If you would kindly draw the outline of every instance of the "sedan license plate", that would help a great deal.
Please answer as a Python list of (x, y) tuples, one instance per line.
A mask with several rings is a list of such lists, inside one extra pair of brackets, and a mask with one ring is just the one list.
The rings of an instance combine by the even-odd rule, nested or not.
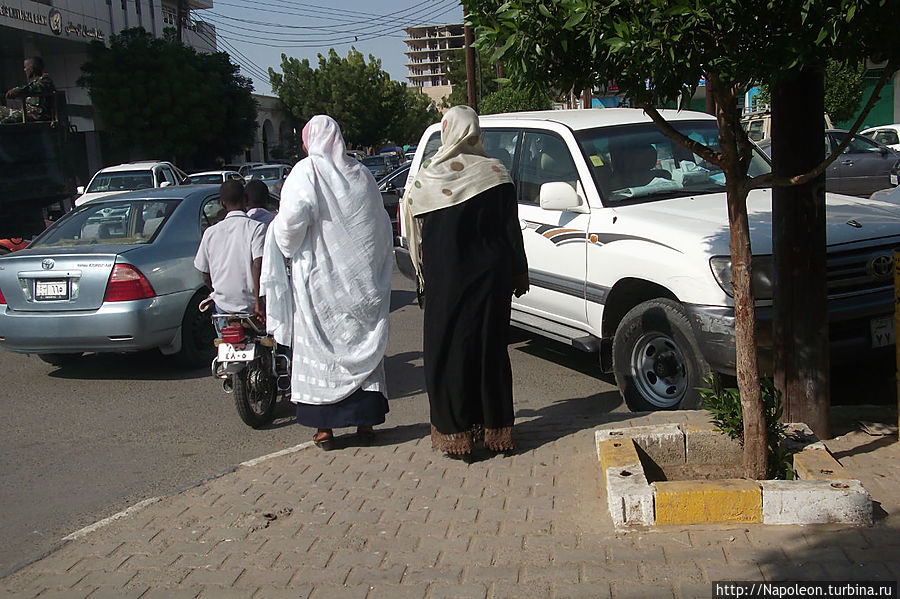
[(246, 361), (251, 361), (254, 359), (255, 351), (255, 346), (251, 345), (245, 348), (239, 348), (230, 343), (219, 343), (218, 350), (218, 360), (223, 362)]
[(883, 317), (875, 318), (870, 321), (872, 337), (872, 347), (875, 348), (888, 346), (896, 344), (895, 343), (894, 317)]
[(37, 301), (58, 300), (64, 300), (68, 299), (68, 285), (66, 280), (39, 280), (35, 282), (35, 298)]

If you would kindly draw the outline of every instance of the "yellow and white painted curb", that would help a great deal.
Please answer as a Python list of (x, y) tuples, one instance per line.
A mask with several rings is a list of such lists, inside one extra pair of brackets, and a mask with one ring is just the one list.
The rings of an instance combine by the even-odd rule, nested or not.
[(759, 481), (743, 479), (698, 480), (649, 482), (641, 460), (641, 453), (658, 465), (740, 463), (742, 452), (739, 444), (713, 429), (712, 425), (667, 425), (595, 430), (596, 451), (605, 480), (610, 514), (616, 527), (730, 523), (797, 524), (831, 523), (872, 524), (872, 503), (869, 494), (812, 434), (804, 425), (787, 425), (797, 430), (805, 431), (808, 441), (793, 457), (798, 480)]

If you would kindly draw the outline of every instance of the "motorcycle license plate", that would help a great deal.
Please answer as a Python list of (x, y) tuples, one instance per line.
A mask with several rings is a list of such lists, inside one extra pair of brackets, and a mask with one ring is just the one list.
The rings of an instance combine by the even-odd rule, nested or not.
[(255, 345), (250, 345), (244, 348), (239, 348), (231, 344), (222, 342), (218, 345), (218, 361), (223, 362), (248, 361), (252, 361), (255, 356)]

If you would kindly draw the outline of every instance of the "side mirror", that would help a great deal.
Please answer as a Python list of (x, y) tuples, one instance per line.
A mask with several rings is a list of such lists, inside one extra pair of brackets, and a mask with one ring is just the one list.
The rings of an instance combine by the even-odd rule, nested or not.
[(167, 187), (171, 185), (172, 184), (168, 181), (164, 181), (160, 183), (160, 187)]
[(583, 200), (572, 186), (564, 182), (549, 182), (541, 185), (539, 193), (539, 200), (541, 208), (545, 210), (560, 211), (570, 211), (584, 213), (589, 211), (585, 205)]
[(76, 189), (76, 193), (80, 195), (84, 194), (85, 192), (85, 187), (83, 186), (78, 186)]

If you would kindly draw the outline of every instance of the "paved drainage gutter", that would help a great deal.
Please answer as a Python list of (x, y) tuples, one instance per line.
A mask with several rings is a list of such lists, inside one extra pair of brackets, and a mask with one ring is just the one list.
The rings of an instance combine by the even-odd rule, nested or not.
[(872, 524), (872, 504), (870, 494), (830, 453), (804, 424), (787, 424), (789, 435), (796, 445), (793, 463), (798, 479), (761, 481), (741, 479), (695, 480), (649, 482), (639, 455), (639, 450), (659, 466), (741, 463), (742, 449), (738, 443), (715, 430), (711, 425), (675, 424), (596, 430), (595, 435), (598, 458), (604, 473), (610, 514), (616, 527), (724, 523), (801, 524), (833, 523)]

